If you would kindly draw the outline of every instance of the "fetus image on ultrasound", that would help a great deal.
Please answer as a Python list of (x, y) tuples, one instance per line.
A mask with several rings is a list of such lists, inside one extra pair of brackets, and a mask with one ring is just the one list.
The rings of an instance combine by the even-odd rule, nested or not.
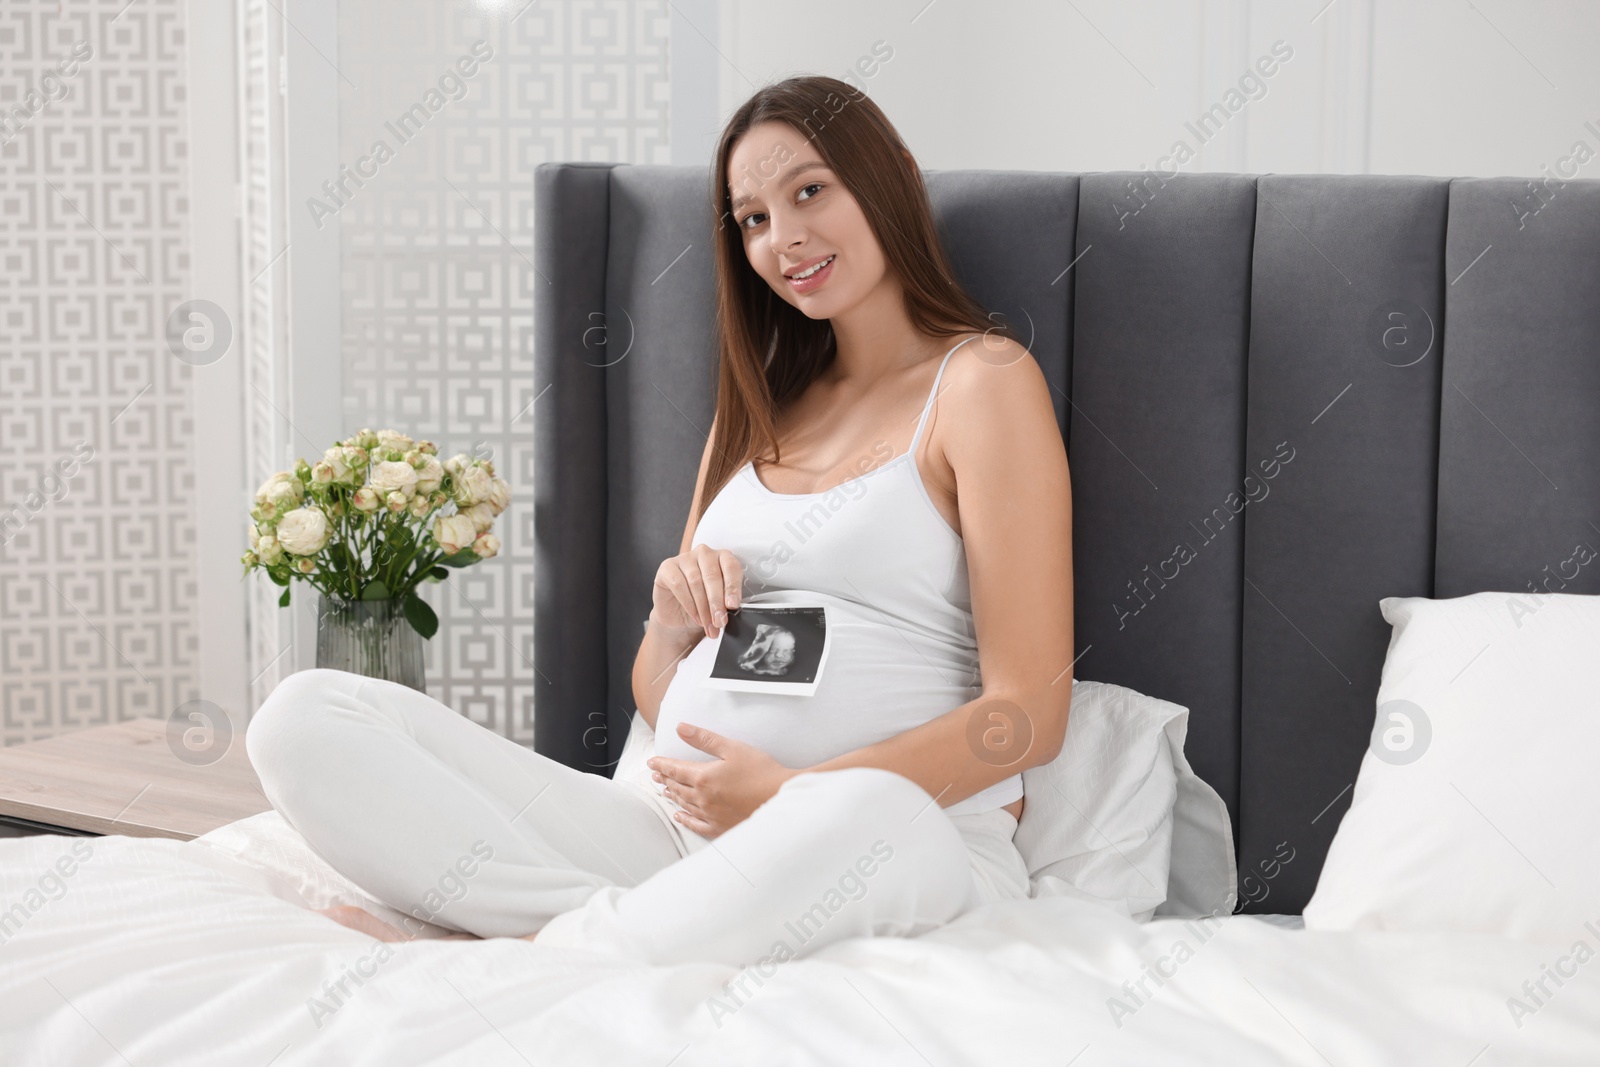
[(740, 668), (755, 674), (768, 675), (785, 675), (795, 657), (796, 639), (793, 633), (775, 624), (762, 623), (757, 628), (756, 635), (750, 647), (739, 659)]
[(719, 638), (714, 663), (702, 684), (709, 687), (760, 692), (812, 695), (819, 680), (829, 651), (825, 607), (793, 604), (745, 604), (731, 614)]

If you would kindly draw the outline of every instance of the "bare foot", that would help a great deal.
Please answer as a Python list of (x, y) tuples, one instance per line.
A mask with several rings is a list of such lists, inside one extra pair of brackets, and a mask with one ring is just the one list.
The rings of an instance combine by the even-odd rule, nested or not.
[(350, 905), (341, 905), (323, 909), (316, 909), (318, 913), (326, 916), (340, 924), (368, 935), (382, 941), (393, 942), (411, 940), (404, 932), (359, 907)]
[[(322, 914), (341, 924), (380, 940), (389, 942), (419, 940), (419, 936), (407, 934), (362, 908), (351, 905), (341, 905), (323, 909), (316, 909), (317, 913)], [(456, 932), (436, 937), (429, 940), (483, 940), (480, 936), (465, 932)], [(537, 932), (518, 938), (533, 942)]]
[[(416, 936), (408, 934), (359, 907), (350, 905), (341, 905), (323, 909), (316, 909), (318, 913), (326, 916), (341, 924), (382, 941), (392, 942), (416, 940)], [(463, 931), (442, 936), (433, 940), (478, 940), (477, 936)]]

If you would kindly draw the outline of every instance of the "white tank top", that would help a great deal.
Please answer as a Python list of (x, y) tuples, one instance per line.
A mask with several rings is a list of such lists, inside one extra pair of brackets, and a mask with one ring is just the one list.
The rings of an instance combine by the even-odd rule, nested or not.
[[(791, 767), (806, 767), (904, 732), (981, 696), (981, 682), (963, 539), (932, 504), (914, 458), (945, 367), (960, 343), (944, 357), (907, 452), (821, 494), (779, 494), (765, 488), (748, 462), (717, 493), (696, 527), (691, 543), (731, 551), (744, 566), (743, 605), (775, 601), (825, 605), (830, 638), (828, 658), (812, 696), (776, 695), (701, 687), (713, 664), (718, 639), (702, 639), (679, 664), (663, 696), (656, 726), (655, 749), (659, 755), (691, 761), (714, 758), (683, 743), (675, 728), (681, 720), (751, 744)], [(1024, 796), (1020, 772), (944, 809), (952, 816), (993, 810)]]

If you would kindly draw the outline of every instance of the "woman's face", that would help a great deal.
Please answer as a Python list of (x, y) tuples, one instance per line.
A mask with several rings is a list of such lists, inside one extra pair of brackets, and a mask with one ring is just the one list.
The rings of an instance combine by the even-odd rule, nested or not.
[[(882, 250), (857, 201), (825, 162), (811, 141), (786, 123), (771, 121), (754, 125), (737, 141), (729, 157), (728, 183), (733, 200), (732, 219), (741, 231), (748, 261), (757, 273), (786, 300), (812, 319), (832, 318), (855, 305), (886, 280), (887, 269)], [(826, 264), (806, 279), (793, 277), (820, 263)]]

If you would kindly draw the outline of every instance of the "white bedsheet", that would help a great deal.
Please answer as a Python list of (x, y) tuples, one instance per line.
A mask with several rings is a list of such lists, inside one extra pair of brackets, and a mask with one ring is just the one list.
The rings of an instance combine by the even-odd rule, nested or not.
[[(1073, 1064), (1286, 1064), (1593, 1065), (1600, 1062), (1600, 960), (1586, 962), (1531, 1014), (1514, 1020), (1507, 998), (1522, 997), (1559, 952), (1482, 934), (1310, 933), (1239, 915), (1201, 924), (1166, 918), (1139, 924), (1100, 905), (1068, 897), (993, 904), (918, 939), (853, 939), (777, 967), (769, 977), (712, 964), (654, 968), (518, 940), (377, 942), (308, 910), (343, 901), (383, 911), (319, 859), (270, 811), (193, 841), (46, 836), (0, 840), (0, 1052), (6, 1067), (363, 1064), (632, 1064), (681, 1067), (703, 1064)], [(65, 877), (46, 873), (75, 847), (89, 854)], [(1157, 984), (1146, 967), (1158, 964), (1170, 976)], [(349, 977), (344, 997), (326, 983)], [(743, 975), (745, 992), (724, 988)]]

